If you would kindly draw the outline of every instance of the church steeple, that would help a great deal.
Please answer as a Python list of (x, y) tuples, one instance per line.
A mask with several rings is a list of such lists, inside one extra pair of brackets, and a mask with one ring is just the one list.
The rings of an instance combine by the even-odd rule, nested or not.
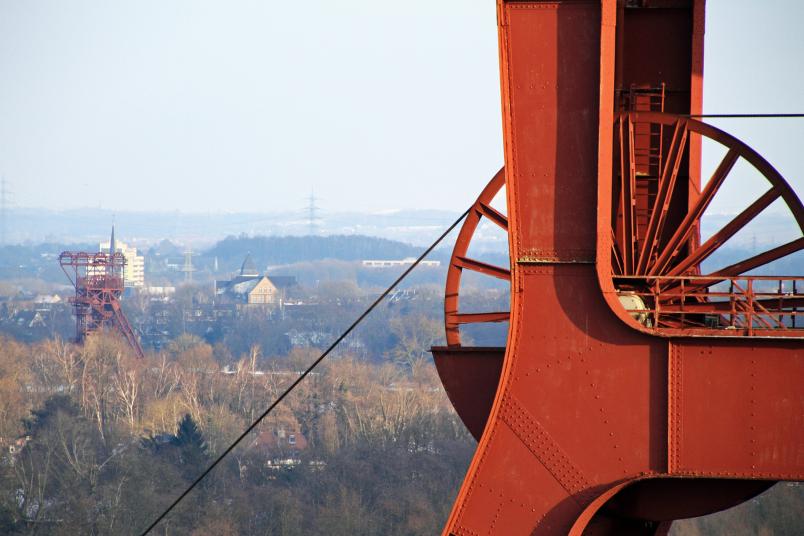
[(114, 225), (113, 223), (111, 230), (111, 234), (109, 251), (110, 257), (112, 254), (113, 256), (116, 251), (116, 246), (114, 229)]
[(250, 252), (248, 252), (245, 258), (241, 267), (240, 274), (241, 276), (252, 277), (258, 276), (259, 274), (257, 267), (252, 258)]

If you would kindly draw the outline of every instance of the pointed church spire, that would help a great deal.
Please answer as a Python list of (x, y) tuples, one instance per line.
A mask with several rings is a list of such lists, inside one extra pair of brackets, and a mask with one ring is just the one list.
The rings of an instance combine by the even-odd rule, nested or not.
[(116, 247), (114, 229), (114, 225), (113, 223), (111, 230), (111, 234), (109, 251), (110, 257), (112, 254), (113, 256), (116, 251)]
[(250, 252), (248, 252), (241, 266), (240, 275), (250, 277), (255, 277), (259, 275), (259, 272), (256, 265), (251, 256)]

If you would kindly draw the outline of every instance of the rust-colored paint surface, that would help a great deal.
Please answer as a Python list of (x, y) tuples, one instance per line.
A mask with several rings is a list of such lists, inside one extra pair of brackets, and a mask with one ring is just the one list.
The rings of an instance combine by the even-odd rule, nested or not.
[(441, 347), (434, 347), (432, 351), (439, 376), (450, 400), (464, 424), (476, 440), (480, 440), (491, 410), (500, 377), (505, 348), (487, 347), (463, 347), (459, 348)]
[[(800, 228), (804, 225), (804, 210), (795, 194), (770, 165), (731, 137), (676, 115), (701, 112), (704, 2), (700, 0), (580, 0), (515, 2), (498, 0), (504, 133), (510, 267), (488, 267), (460, 257), (478, 221), (459, 238), (447, 292), (448, 347), (435, 350), (436, 363), (451, 400), (474, 435), (482, 431), (477, 450), (444, 531), (446, 535), (666, 534), (673, 519), (713, 512), (748, 499), (778, 480), (804, 479), (804, 332), (795, 324), (804, 277), (753, 278), (744, 273), (804, 248), (802, 238), (715, 272), (703, 273), (701, 263), (756, 215), (748, 211), (706, 240), (700, 239), (700, 213), (737, 158), (749, 161), (770, 190), (751, 204), (758, 214), (769, 199), (783, 199)], [(455, 278), (466, 268), (511, 281), (511, 310), (473, 317), (459, 313)], [(461, 346), (456, 327), (468, 321), (497, 321), (510, 320), (508, 340), (499, 375), (492, 357)], [(712, 177), (700, 177), (700, 146), (706, 136), (727, 146), (727, 156)]]

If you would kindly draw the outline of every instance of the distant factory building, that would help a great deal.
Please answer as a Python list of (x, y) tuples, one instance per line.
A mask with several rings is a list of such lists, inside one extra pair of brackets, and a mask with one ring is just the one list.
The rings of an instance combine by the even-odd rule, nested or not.
[(238, 303), (258, 305), (281, 305), (284, 300), (286, 289), (297, 284), (294, 276), (269, 276), (260, 274), (250, 254), (245, 258), (238, 275), (229, 280), (215, 280), (215, 296), (227, 297)]
[(144, 276), (144, 256), (138, 254), (137, 248), (129, 246), (122, 242), (114, 239), (114, 228), (110, 241), (102, 242), (99, 243), (99, 252), (113, 253), (118, 252), (123, 254), (126, 260), (126, 264), (124, 268), (124, 287), (130, 287), (143, 288), (145, 279)]
[[(362, 260), (362, 267), (375, 268), (403, 267), (412, 265), (417, 259), (411, 257), (406, 259), (396, 260)], [(435, 260), (424, 260), (419, 263), (419, 266), (428, 267), (439, 267), (441, 263)]]

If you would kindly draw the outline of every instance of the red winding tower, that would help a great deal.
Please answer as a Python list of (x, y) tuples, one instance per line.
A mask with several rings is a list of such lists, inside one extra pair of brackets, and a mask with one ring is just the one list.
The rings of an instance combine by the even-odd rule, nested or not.
[[(766, 160), (741, 141), (692, 117), (702, 112), (704, 0), (497, 0), (500, 54), (505, 165), (479, 197), (458, 238), (448, 275), (445, 305), (447, 346), (433, 349), (437, 368), (454, 407), (480, 443), (443, 534), (456, 536), (665, 534), (673, 520), (711, 513), (744, 501), (781, 480), (804, 480), (804, 334), (799, 310), (804, 304), (802, 273), (773, 274), (772, 263), (804, 250), (804, 207), (790, 186)], [(773, 203), (788, 212), (793, 239), (725, 267), (716, 263), (717, 251)], [(465, 269), (511, 282), (511, 311), (463, 312), (460, 308), (460, 280)], [(702, 233), (701, 217), (736, 168), (742, 184), (762, 186), (740, 214), (712, 233)], [(467, 256), (472, 235), (483, 218), (505, 229), (509, 240), (510, 266), (492, 266)], [(468, 323), (509, 321), (506, 348), (475, 348), (461, 345), (460, 326)], [(701, 160), (703, 142), (720, 149), (719, 163), (702, 173)], [(493, 208), (492, 199), (505, 186), (506, 207)]]
[(59, 261), (63, 270), (75, 288), (75, 296), (70, 299), (76, 318), (76, 341), (81, 343), (92, 333), (101, 329), (116, 329), (123, 335), (140, 358), (145, 357), (141, 346), (120, 306), (120, 298), (124, 289), (124, 271), (126, 263), (125, 255), (116, 251), (114, 228), (112, 228), (109, 252), (91, 253), (66, 251), (59, 254)]

